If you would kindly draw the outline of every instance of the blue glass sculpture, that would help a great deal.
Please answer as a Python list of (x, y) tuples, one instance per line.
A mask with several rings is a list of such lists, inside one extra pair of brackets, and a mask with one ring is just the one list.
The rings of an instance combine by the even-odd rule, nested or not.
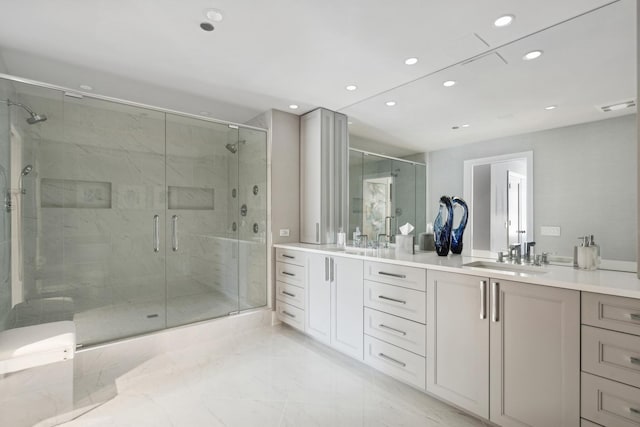
[[(451, 200), (448, 196), (442, 196), (440, 199), (438, 214), (434, 222), (434, 236), (436, 252), (440, 256), (447, 256), (450, 248), (451, 235), (451, 231), (453, 220), (453, 208)], [(446, 208), (446, 214), (444, 211)]]
[(458, 227), (452, 229), (451, 234), (451, 252), (455, 254), (461, 254), (463, 247), (463, 234), (467, 224), (468, 218), (468, 207), (465, 201), (458, 197), (453, 197), (451, 200), (453, 208), (458, 204), (463, 210), (462, 217), (458, 226)]

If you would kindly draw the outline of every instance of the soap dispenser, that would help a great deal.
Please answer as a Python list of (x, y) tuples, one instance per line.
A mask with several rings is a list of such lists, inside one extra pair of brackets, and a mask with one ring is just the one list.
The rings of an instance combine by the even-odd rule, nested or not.
[(599, 245), (595, 243), (593, 234), (591, 234), (590, 237), (590, 247), (595, 248), (594, 250), (595, 258), (595, 268), (599, 268), (599, 267), (601, 263), (601, 254), (600, 247)]

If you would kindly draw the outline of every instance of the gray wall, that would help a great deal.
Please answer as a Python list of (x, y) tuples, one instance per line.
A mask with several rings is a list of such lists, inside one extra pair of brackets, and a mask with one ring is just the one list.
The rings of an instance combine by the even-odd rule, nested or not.
[[(636, 262), (637, 168), (637, 137), (636, 114), (611, 119), (486, 141), (429, 153), (428, 174), (428, 221), (432, 221), (437, 213), (437, 199), (441, 194), (463, 195), (463, 160), (534, 150), (534, 227), (538, 253), (543, 251), (571, 257), (579, 235), (593, 234), (600, 245), (603, 259), (611, 259)], [(561, 226), (561, 237), (540, 236), (540, 226)]]

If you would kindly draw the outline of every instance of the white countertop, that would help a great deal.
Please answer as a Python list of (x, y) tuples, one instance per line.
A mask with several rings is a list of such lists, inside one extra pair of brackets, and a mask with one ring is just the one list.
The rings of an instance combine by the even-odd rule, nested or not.
[[(487, 277), (494, 279), (510, 280), (540, 285), (613, 295), (635, 298), (640, 298), (640, 280), (635, 273), (604, 270), (588, 271), (575, 269), (567, 266), (550, 265), (523, 267), (532, 271), (514, 272), (463, 266), (474, 261), (496, 262), (493, 260), (449, 254), (445, 257), (438, 256), (435, 252), (418, 252), (414, 255), (398, 252), (394, 249), (368, 249), (364, 254), (360, 252), (341, 251), (337, 245), (319, 245), (300, 243), (289, 243), (287, 244), (274, 244), (273, 247), (334, 255), (371, 261), (386, 262), (392, 264)], [(506, 268), (505, 264), (496, 264), (497, 268)]]

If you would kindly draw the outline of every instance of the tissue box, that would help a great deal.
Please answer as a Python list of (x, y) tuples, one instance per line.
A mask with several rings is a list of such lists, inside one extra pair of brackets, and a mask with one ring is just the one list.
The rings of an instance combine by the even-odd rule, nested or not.
[(396, 252), (401, 252), (410, 254), (414, 254), (414, 235), (396, 235)]

